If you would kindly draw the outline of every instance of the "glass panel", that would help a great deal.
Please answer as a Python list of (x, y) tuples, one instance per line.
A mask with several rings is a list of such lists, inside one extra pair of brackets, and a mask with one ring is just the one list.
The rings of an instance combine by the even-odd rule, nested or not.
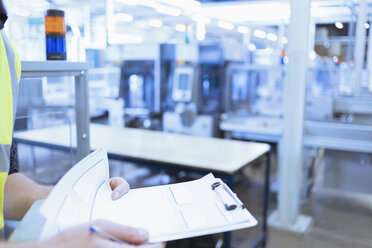
[(73, 144), (72, 135), (74, 130), (66, 113), (62, 112), (53, 112), (45, 113), (34, 111), (35, 115), (23, 116), (16, 118), (16, 128), (14, 132), (14, 141), (17, 145), (17, 156), (19, 164), (19, 171), (36, 181), (43, 184), (55, 184), (71, 167), (76, 160), (73, 151)]

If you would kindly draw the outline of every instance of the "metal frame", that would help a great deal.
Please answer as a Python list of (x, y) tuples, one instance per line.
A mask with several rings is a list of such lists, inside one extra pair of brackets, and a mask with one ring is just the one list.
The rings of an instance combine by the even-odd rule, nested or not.
[[(302, 169), (303, 161), (303, 142), (304, 120), (305, 98), (306, 76), (308, 68), (309, 43), (310, 5), (310, 0), (296, 1), (298, 0), (290, 0), (291, 14), (289, 32), (289, 40), (288, 55), (290, 59), (288, 66), (288, 72), (285, 84), (283, 97), (284, 101), (284, 117), (283, 132), (280, 149), (278, 155), (280, 181), (278, 195), (278, 218), (271, 223), (283, 229), (289, 229), (296, 232), (303, 231), (298, 227), (304, 227), (306, 231), (310, 223), (308, 216), (300, 216), (300, 200), (303, 173)], [(295, 225), (298, 222), (303, 225)]]
[(80, 160), (90, 153), (90, 145), (89, 122), (90, 122), (89, 113), (87, 72), (90, 63), (60, 61), (47, 61), (43, 62), (29, 61), (22, 61), (22, 69), (21, 78), (31, 78), (52, 77), (73, 76), (75, 84), (75, 100), (76, 120), (77, 142), (77, 160)]

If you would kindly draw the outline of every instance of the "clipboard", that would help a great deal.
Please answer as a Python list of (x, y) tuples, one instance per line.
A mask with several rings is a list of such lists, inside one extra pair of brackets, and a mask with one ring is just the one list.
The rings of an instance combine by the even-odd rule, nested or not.
[(121, 198), (115, 201), (111, 200), (111, 190), (109, 184), (108, 161), (106, 151), (100, 149), (92, 153), (69, 170), (63, 178), (59, 181), (42, 206), (40, 212), (47, 220), (40, 238), (47, 238), (65, 229), (74, 225), (99, 219), (104, 219), (124, 225), (144, 228), (149, 231), (149, 242), (167, 241), (229, 231), (256, 226), (258, 221), (252, 216), (239, 199), (223, 181), (209, 174), (197, 180), (181, 183), (136, 189), (131, 190)]

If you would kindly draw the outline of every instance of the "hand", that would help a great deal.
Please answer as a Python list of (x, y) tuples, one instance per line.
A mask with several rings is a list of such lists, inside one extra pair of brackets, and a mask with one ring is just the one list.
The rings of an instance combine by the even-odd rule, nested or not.
[(110, 186), (112, 190), (111, 198), (114, 200), (116, 200), (120, 198), (129, 191), (130, 187), (129, 185), (123, 178), (119, 177), (115, 177), (110, 179)]
[(95, 248), (136, 248), (134, 247), (143, 248), (165, 248), (165, 243), (147, 244), (142, 244), (148, 240), (148, 234), (146, 230), (142, 229), (138, 229), (113, 223), (105, 220), (97, 220), (92, 223), (106, 232), (129, 244), (125, 245), (103, 238), (99, 234), (89, 232), (89, 224), (81, 224), (65, 230), (48, 240), (42, 241), (39, 247), (69, 248), (78, 248), (82, 247)]

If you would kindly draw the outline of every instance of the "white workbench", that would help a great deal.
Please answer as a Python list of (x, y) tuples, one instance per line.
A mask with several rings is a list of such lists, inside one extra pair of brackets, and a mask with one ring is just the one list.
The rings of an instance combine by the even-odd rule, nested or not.
[[(200, 170), (213, 171), (229, 174), (233, 174), (243, 167), (266, 153), (270, 150), (270, 146), (267, 144), (229, 140), (224, 139), (199, 137), (145, 130), (109, 126), (98, 124), (90, 124), (91, 144), (91, 149), (103, 148), (107, 150), (108, 154), (143, 161), (193, 168)], [(75, 142), (75, 128), (65, 125), (22, 132), (15, 132), (14, 136), (18, 142), (33, 142), (37, 144), (51, 145), (63, 147), (76, 147)], [(68, 136), (71, 130), (71, 138)]]
[(337, 121), (305, 121), (304, 145), (309, 147), (320, 148), (343, 151), (356, 152), (372, 153), (372, 126), (365, 124), (345, 123)]

